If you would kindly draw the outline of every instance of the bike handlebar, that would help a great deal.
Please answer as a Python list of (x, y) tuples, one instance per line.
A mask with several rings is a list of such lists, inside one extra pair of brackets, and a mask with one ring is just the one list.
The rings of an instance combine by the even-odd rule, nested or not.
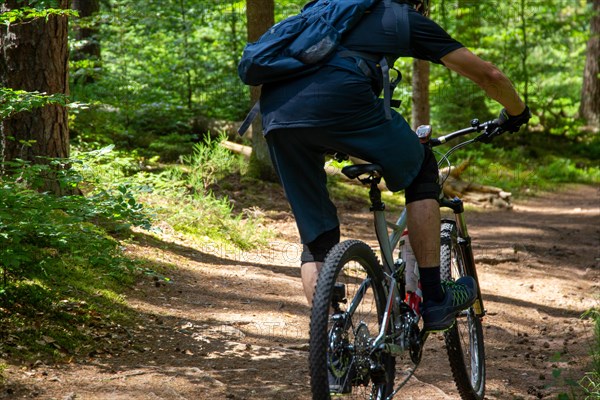
[(471, 127), (462, 129), (440, 137), (431, 139), (429, 142), (432, 147), (438, 146), (456, 138), (475, 132), (483, 132), (482, 134), (473, 139), (473, 141), (478, 141), (488, 143), (495, 137), (500, 135), (505, 132), (498, 124), (498, 120), (491, 120), (486, 122), (480, 123), (478, 119), (473, 119), (471, 122)]
[[(500, 127), (497, 119), (491, 120), (486, 122), (480, 123), (478, 119), (473, 119), (471, 122), (471, 127), (462, 129), (436, 138), (429, 139), (431, 132), (431, 126), (421, 126), (426, 129), (423, 132), (424, 138), (417, 131), (417, 134), (424, 143), (428, 143), (432, 147), (439, 146), (459, 137), (475, 132), (483, 132), (483, 133), (465, 143), (470, 143), (476, 141), (487, 143), (491, 142), (493, 138), (502, 134), (506, 131)], [(349, 159), (348, 155), (344, 153), (333, 151), (327, 153), (331, 155), (338, 161), (341, 162)], [(446, 154), (447, 155), (453, 152), (459, 145)]]

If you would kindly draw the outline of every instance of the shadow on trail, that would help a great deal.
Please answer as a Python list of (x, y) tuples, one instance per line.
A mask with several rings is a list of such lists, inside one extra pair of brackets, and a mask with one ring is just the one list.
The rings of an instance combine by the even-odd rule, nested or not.
[(570, 310), (558, 307), (554, 307), (526, 301), (509, 297), (495, 295), (487, 292), (484, 296), (485, 301), (520, 307), (535, 310), (541, 314), (545, 314), (549, 316), (563, 318), (580, 318), (582, 314), (585, 310)]
[(84, 383), (132, 398), (155, 398), (146, 396), (151, 392), (159, 398), (216, 398), (251, 399), (255, 398), (276, 399), (307, 399), (308, 385), (306, 377), (308, 373), (306, 352), (289, 349), (284, 346), (307, 342), (306, 337), (292, 338), (282, 336), (271, 326), (255, 329), (248, 326), (207, 319), (184, 319), (174, 316), (162, 316), (146, 313), (139, 313), (140, 321), (145, 321), (143, 329), (135, 328), (133, 335), (136, 341), (131, 350), (115, 354), (108, 349), (103, 357), (90, 359), (85, 363), (96, 368), (102, 379)]
[[(251, 318), (252, 313), (286, 313), (301, 316), (306, 316), (311, 312), (304, 302), (300, 304), (290, 300), (288, 295), (292, 288), (280, 282), (267, 279), (249, 279), (244, 270), (239, 268), (217, 271), (213, 274), (206, 271), (196, 271), (192, 269), (179, 269), (175, 275), (171, 275), (168, 282), (157, 282), (151, 277), (140, 281), (133, 291), (128, 294), (128, 298), (153, 307), (161, 315), (205, 313), (223, 314), (227, 313), (246, 314)], [(164, 264), (145, 261), (152, 269), (160, 270), (164, 268)], [(256, 292), (260, 292), (260, 297), (252, 296), (250, 291), (245, 290), (250, 287)], [(300, 283), (294, 289), (298, 295), (301, 291)]]
[(253, 267), (294, 278), (300, 278), (300, 268), (295, 266), (271, 264), (279, 258), (293, 262), (297, 260), (299, 266), (301, 247), (298, 245), (280, 242), (273, 242), (271, 248), (255, 251), (246, 251), (238, 249), (232, 246), (220, 245), (209, 243), (199, 248), (190, 247), (162, 240), (150, 235), (138, 232), (135, 235), (137, 242), (140, 246), (159, 249), (165, 251), (184, 257), (194, 262), (213, 265), (217, 268), (232, 267)]

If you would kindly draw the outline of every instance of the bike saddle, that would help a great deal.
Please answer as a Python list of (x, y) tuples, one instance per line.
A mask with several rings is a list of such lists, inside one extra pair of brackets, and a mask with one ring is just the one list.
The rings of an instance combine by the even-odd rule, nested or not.
[(342, 169), (342, 173), (351, 179), (355, 179), (362, 175), (369, 175), (375, 177), (381, 177), (383, 171), (381, 166), (376, 164), (358, 164), (356, 165), (347, 166)]

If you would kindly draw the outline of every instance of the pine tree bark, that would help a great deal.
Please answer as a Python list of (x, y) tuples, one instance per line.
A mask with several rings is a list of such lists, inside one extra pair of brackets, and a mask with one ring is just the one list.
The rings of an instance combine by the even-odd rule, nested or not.
[[(252, 145), (253, 151), (250, 160), (250, 173), (256, 177), (272, 181), (278, 180), (271, 162), (266, 141), (262, 133), (262, 122), (259, 115), (253, 122), (252, 127)], [(248, 37), (248, 42), (254, 42), (269, 28), (274, 24), (274, 0), (247, 0), (246, 5), (246, 10)], [(251, 87), (251, 103), (254, 104), (260, 99), (260, 87)]]
[[(34, 91), (50, 94), (62, 93), (68, 95), (68, 53), (67, 16), (50, 15), (47, 19), (39, 18), (11, 24), (0, 27), (0, 85), (17, 90)], [(58, 105), (50, 105), (31, 111), (18, 113), (0, 122), (2, 161), (13, 160), (17, 158), (35, 163), (47, 163), (47, 158), (67, 158), (69, 154), (69, 135), (66, 108)], [(28, 2), (11, 0), (0, 6), (2, 12), (28, 5)], [(44, 188), (60, 195), (62, 191), (55, 180)], [(59, 0), (59, 8), (67, 8), (69, 0)]]
[(597, 132), (600, 130), (600, 69), (599, 65), (600, 61), (600, 0), (593, 0), (593, 13), (590, 25), (590, 37), (587, 44), (587, 53), (584, 73), (580, 107), (580, 115), (585, 119), (590, 130)]
[(413, 129), (416, 129), (420, 125), (426, 125), (430, 124), (430, 112), (429, 89), (429, 81), (430, 65), (428, 61), (414, 59), (413, 64), (412, 91), (412, 121)]

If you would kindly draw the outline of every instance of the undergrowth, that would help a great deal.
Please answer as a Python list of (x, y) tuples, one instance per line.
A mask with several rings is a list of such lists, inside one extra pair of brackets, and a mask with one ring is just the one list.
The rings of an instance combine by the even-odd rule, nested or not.
[[(451, 156), (450, 160), (453, 165), (457, 166), (464, 162), (469, 164), (461, 176), (462, 180), (475, 183), (499, 187), (506, 191), (512, 192), (515, 197), (525, 196), (543, 191), (553, 190), (565, 184), (573, 183), (594, 184), (600, 183), (600, 167), (597, 162), (584, 157), (578, 157), (574, 154), (568, 153), (566, 149), (562, 154), (559, 149), (544, 151), (535, 146), (516, 146), (499, 147), (492, 145), (472, 145), (466, 149), (460, 150)], [(438, 157), (440, 152), (446, 151), (439, 148)]]
[[(95, 335), (88, 334), (86, 326), (93, 322), (106, 328), (122, 322), (127, 314), (121, 300), (121, 290), (132, 282), (137, 263), (123, 255), (120, 243), (113, 236), (133, 225), (148, 226), (150, 222), (142, 207), (126, 189), (96, 191), (90, 196), (73, 195), (58, 197), (32, 189), (39, 166), (22, 163), (19, 175), (10, 174), (0, 177), (0, 271), (2, 275), (0, 290), (0, 357), (26, 360), (37, 358), (64, 359), (94, 347)], [(73, 184), (74, 175), (70, 174), (61, 181), (66, 185)]]
[(136, 193), (143, 202), (153, 210), (155, 220), (165, 222), (176, 231), (189, 236), (191, 240), (224, 242), (245, 250), (264, 245), (270, 234), (266, 229), (260, 229), (261, 221), (245, 212), (235, 212), (231, 200), (214, 189), (231, 175), (244, 173), (245, 164), (243, 160), (219, 145), (223, 137), (214, 140), (207, 135), (202, 142), (194, 145), (190, 155), (182, 156), (178, 164), (160, 165), (154, 160), (145, 160), (135, 154), (116, 151), (110, 146), (91, 153), (82, 153), (77, 156), (84, 161), (80, 170), (86, 181), (97, 182), (110, 182), (118, 187), (124, 187)]
[(260, 227), (261, 220), (244, 212), (235, 213), (228, 198), (214, 193), (210, 189), (229, 174), (240, 172), (240, 160), (220, 147), (217, 142), (207, 138), (205, 142), (196, 146), (192, 154), (177, 165), (161, 166), (130, 153), (122, 153), (109, 146), (95, 151), (76, 151), (70, 160), (52, 160), (50, 164), (66, 166), (58, 175), (61, 184), (82, 193), (59, 197), (38, 191), (40, 174), (48, 171), (48, 165), (34, 165), (20, 161), (3, 164), (4, 174), (0, 176), (0, 358), (30, 362), (41, 359), (64, 360), (91, 352), (107, 344), (98, 339), (114, 335), (127, 337), (125, 327), (136, 314), (125, 305), (123, 297), (126, 288), (134, 283), (138, 275), (152, 273), (147, 267), (147, 260), (134, 260), (124, 254), (125, 244), (132, 239), (132, 229), (136, 227), (158, 234), (156, 226), (167, 224), (192, 240), (213, 242), (224, 241), (237, 248), (249, 249), (265, 243), (269, 233)]
[(585, 399), (587, 400), (600, 399), (600, 309), (594, 308), (586, 312), (583, 317), (590, 318), (594, 321), (594, 338), (591, 350), (592, 363), (590, 369), (579, 382), (579, 384), (583, 389), (586, 395)]

